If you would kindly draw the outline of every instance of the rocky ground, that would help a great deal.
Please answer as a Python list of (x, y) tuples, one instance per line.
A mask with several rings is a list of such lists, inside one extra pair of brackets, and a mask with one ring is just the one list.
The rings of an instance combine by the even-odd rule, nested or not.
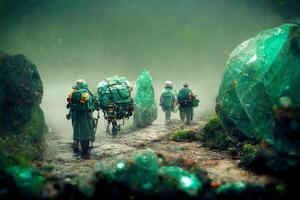
[(170, 140), (168, 136), (172, 131), (180, 129), (200, 129), (205, 125), (205, 121), (198, 121), (189, 126), (183, 126), (181, 122), (174, 120), (171, 124), (167, 125), (163, 124), (155, 123), (147, 128), (135, 131), (122, 131), (116, 138), (112, 138), (110, 135), (98, 134), (95, 142), (91, 151), (91, 158), (87, 160), (82, 159), (73, 153), (72, 146), (72, 139), (70, 135), (53, 131), (47, 134), (47, 149), (44, 161), (36, 164), (41, 169), (50, 169), (49, 176), (53, 176), (71, 180), (79, 176), (90, 176), (99, 163), (106, 164), (114, 161), (114, 160), (128, 156), (137, 151), (149, 148), (154, 150), (157, 154), (172, 162), (176, 161), (183, 162), (187, 165), (199, 166), (208, 172), (208, 176), (215, 181), (222, 182), (229, 182), (242, 181), (252, 183), (258, 183), (265, 184), (269, 179), (265, 176), (259, 176), (253, 173), (239, 167), (239, 160), (224, 153), (213, 151), (202, 146), (202, 143), (197, 141), (191, 142), (177, 142)]

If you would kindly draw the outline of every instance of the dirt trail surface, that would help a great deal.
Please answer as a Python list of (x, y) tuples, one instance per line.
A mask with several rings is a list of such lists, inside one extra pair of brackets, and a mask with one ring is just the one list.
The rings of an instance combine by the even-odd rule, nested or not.
[(173, 121), (170, 125), (160, 124), (154, 124), (144, 129), (131, 132), (121, 132), (115, 139), (108, 135), (97, 135), (96, 140), (91, 151), (91, 156), (89, 160), (84, 160), (74, 154), (72, 148), (72, 139), (70, 134), (64, 134), (53, 131), (47, 134), (47, 148), (44, 162), (39, 164), (41, 168), (52, 168), (51, 175), (67, 179), (71, 179), (80, 176), (90, 176), (98, 163), (108, 163), (116, 159), (128, 156), (139, 150), (150, 148), (167, 159), (175, 159), (194, 164), (206, 170), (208, 174), (214, 181), (230, 182), (240, 181), (265, 184), (268, 178), (264, 176), (259, 176), (245, 170), (238, 166), (238, 160), (220, 152), (215, 152), (203, 147), (200, 142), (175, 142), (170, 140), (168, 136), (173, 130), (182, 129), (200, 129), (205, 125), (205, 121), (199, 121), (189, 126), (184, 126), (178, 121)]

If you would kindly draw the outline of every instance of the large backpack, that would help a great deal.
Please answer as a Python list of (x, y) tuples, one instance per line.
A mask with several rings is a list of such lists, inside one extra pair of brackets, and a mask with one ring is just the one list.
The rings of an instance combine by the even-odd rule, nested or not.
[[(93, 110), (93, 96), (91, 92), (89, 90), (85, 89), (81, 89), (79, 90), (74, 90), (71, 96), (71, 101), (70, 108), (75, 111), (82, 111), (89, 110)], [(89, 100), (86, 104), (80, 103), (81, 98), (83, 93), (88, 93), (89, 97)]]
[(178, 96), (178, 101), (181, 106), (186, 106), (190, 107), (193, 106), (193, 100), (190, 95), (193, 92), (188, 88), (183, 88), (179, 91)]
[(174, 107), (175, 99), (176, 98), (174, 94), (171, 90), (164, 90), (162, 94), (161, 95), (161, 106), (166, 109), (170, 109), (170, 108), (172, 109)]
[(97, 92), (98, 92), (100, 106), (103, 110), (107, 108), (109, 104), (114, 104), (124, 106), (132, 105), (133, 100), (131, 96), (131, 88), (128, 81), (123, 77), (120, 77), (116, 76), (114, 77), (108, 78), (104, 81), (100, 82), (97, 88)]

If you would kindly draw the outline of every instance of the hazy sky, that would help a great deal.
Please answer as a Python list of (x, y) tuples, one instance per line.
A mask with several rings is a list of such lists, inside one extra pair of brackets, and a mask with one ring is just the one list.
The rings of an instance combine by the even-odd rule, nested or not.
[(85, 78), (90, 85), (91, 89), (95, 90), (97, 83), (109, 76), (118, 75), (127, 77), (133, 83), (139, 73), (144, 67), (152, 73), (158, 97), (166, 80), (172, 80), (177, 89), (185, 82), (189, 82), (191, 87), (199, 97), (201, 102), (197, 112), (212, 111), (222, 74), (229, 54), (238, 44), (255, 35), (261, 30), (279, 25), (284, 21), (277, 11), (264, 0), (50, 0), (0, 0), (0, 28), (0, 51), (4, 52), (24, 54), (36, 64), (43, 80), (44, 86), (44, 97), (42, 106), (45, 112), (49, 126), (54, 127), (62, 131), (67, 127), (70, 131), (70, 123), (65, 120), (65, 98), (75, 80), (79, 78)]

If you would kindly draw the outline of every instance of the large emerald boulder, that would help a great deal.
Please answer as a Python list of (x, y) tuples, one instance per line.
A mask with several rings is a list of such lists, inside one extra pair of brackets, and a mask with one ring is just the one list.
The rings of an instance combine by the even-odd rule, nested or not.
[(293, 24), (283, 24), (281, 26), (261, 32), (256, 36), (240, 44), (230, 55), (217, 98), (217, 103), (216, 110), (223, 123), (227, 127), (235, 127), (246, 136), (250, 138), (263, 139), (273, 142), (274, 138), (275, 116), (273, 108), (283, 99), (288, 99), (290, 108), (300, 108), (300, 29), (299, 25)]
[(34, 64), (22, 55), (2, 55), (0, 58), (0, 99), (0, 125), (1, 135), (22, 134), (27, 134), (34, 139), (39, 139), (42, 134), (45, 130), (45, 121), (43, 112), (39, 106), (42, 100), (43, 92), (43, 87), (41, 79), (36, 67)]
[(136, 83), (136, 92), (134, 102), (134, 112), (133, 123), (135, 128), (143, 128), (151, 124), (157, 117), (157, 104), (155, 98), (155, 94), (151, 76), (148, 70), (143, 70), (138, 77)]

